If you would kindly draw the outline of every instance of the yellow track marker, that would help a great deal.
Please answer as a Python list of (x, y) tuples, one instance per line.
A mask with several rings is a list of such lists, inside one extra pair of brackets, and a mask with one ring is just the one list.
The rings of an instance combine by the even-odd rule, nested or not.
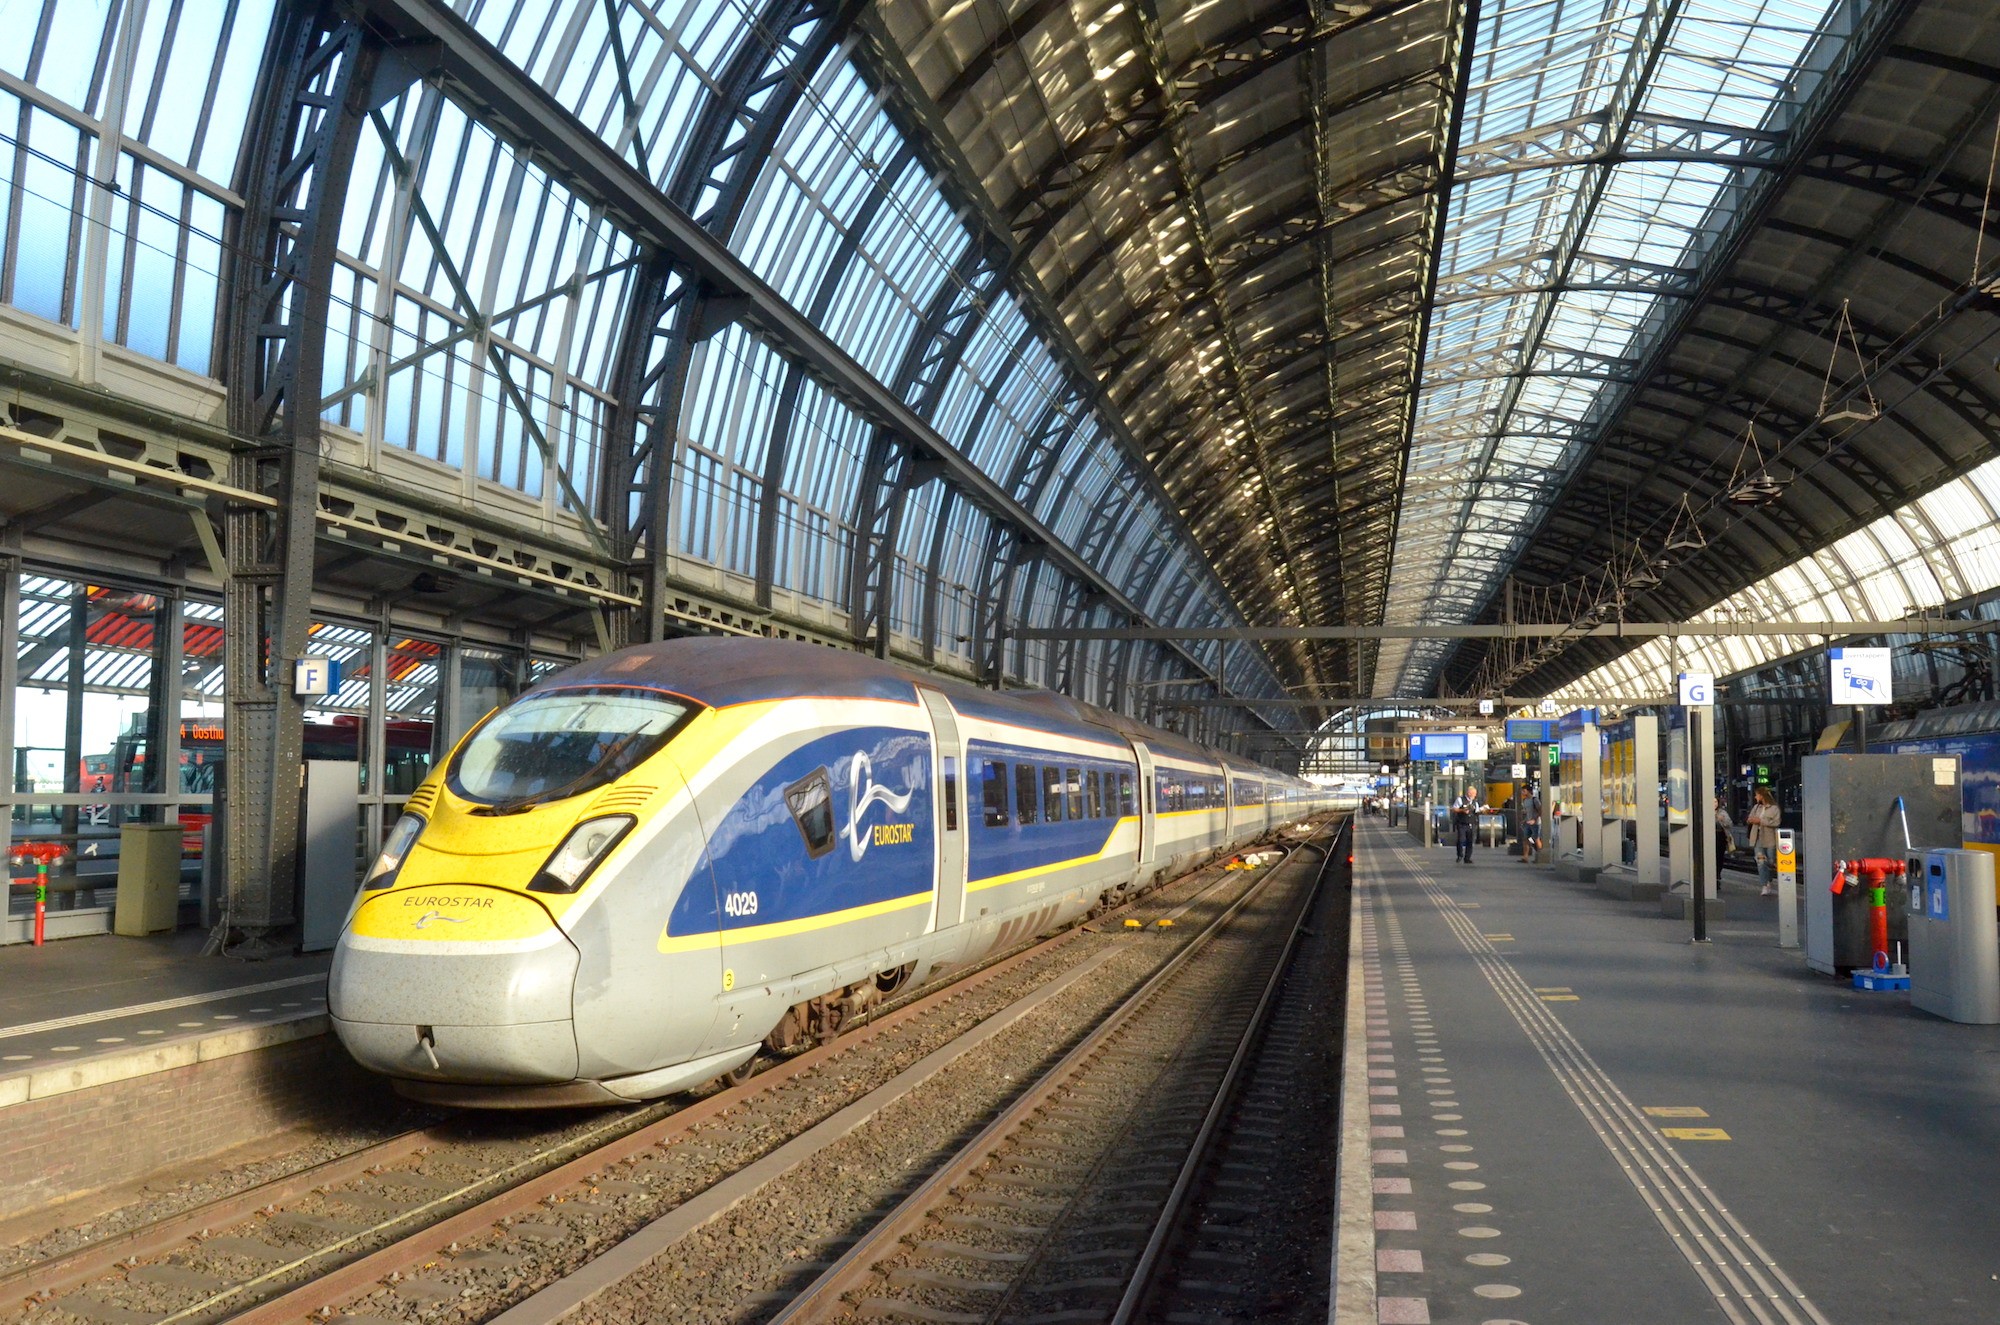
[(1174, 926), (1174, 921), (1170, 918), (1162, 918), (1156, 922), (1158, 927), (1165, 928)]
[(1137, 919), (1127, 917), (1123, 923), (1124, 927), (1128, 929), (1139, 929), (1144, 927), (1143, 922)]
[(1483, 905), (1476, 902), (1463, 902), (1459, 904), (1462, 909), (1478, 909)]
[(1692, 1141), (1727, 1141), (1731, 1139), (1725, 1130), (1718, 1128), (1696, 1127), (1661, 1128), (1662, 1135), (1670, 1139)]
[(1580, 1001), (1580, 997), (1573, 994), (1547, 994), (1540, 996), (1541, 1000), (1546, 1002), (1569, 1001)]
[(1514, 941), (1512, 934), (1498, 933), (1494, 934), (1485, 934), (1481, 936), (1490, 941), (1507, 941), (1509, 942)]
[(1650, 1116), (1672, 1118), (1706, 1118), (1710, 1116), (1704, 1109), (1694, 1106), (1645, 1106), (1644, 1112)]
[(1573, 992), (1572, 987), (1535, 987), (1532, 991), (1538, 994), (1564, 994)]

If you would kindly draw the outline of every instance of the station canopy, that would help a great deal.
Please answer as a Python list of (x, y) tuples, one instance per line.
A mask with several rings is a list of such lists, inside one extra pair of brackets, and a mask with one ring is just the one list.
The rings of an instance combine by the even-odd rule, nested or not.
[[(1512, 619), (1578, 626), (1577, 638), (1521, 645), (1439, 639), (1317, 645), (1321, 670), (1365, 694), (1542, 693), (1599, 668), (1631, 645), (1581, 634), (1601, 621), (1687, 619), (1772, 576), (1819, 586), (1782, 595), (1851, 619), (1945, 605), (1995, 584), (1944, 563), (1951, 530), (1866, 536), (1876, 561), (1937, 561), (1895, 608), (1818, 581), (1821, 555), (1879, 522), (1921, 524), (1920, 497), (1957, 481), (1992, 453), (1994, 300), (1980, 292), (2000, 245), (1980, 238), (2000, 94), (2000, 35), (1984, 7), (1950, 0), (1483, 0), (1479, 3), (931, 3), (885, 8), (876, 32), (921, 90), (992, 211), (1253, 623), (1432, 625)], [(1736, 661), (1795, 646), (1778, 639)]]

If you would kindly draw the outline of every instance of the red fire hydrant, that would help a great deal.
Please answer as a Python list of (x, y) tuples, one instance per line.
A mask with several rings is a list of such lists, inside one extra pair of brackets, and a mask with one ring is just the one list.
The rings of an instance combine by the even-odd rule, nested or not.
[(1886, 970), (1889, 964), (1888, 911), (1886, 897), (1886, 880), (1890, 877), (1903, 878), (1908, 871), (1905, 860), (1884, 858), (1862, 858), (1837, 862), (1830, 890), (1835, 895), (1842, 895), (1851, 877), (1856, 883), (1865, 882), (1869, 890), (1869, 921), (1873, 969)]
[(47, 877), (50, 864), (60, 860), (68, 854), (68, 849), (64, 844), (55, 842), (21, 843), (12, 850), (12, 860), (17, 865), (24, 865), (32, 861), (36, 867), (36, 890), (33, 935), (34, 946), (42, 946), (44, 942), (47, 893)]

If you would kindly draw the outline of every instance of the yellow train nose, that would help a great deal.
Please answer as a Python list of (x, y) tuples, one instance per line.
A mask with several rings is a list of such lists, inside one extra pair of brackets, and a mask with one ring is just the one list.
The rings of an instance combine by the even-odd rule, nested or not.
[(510, 943), (545, 935), (555, 924), (545, 907), (531, 896), (505, 889), (465, 884), (427, 886), (389, 890), (361, 902), (349, 925), (349, 933), (360, 938), (421, 943)]
[(574, 1079), (579, 1064), (572, 1013), (579, 952), (542, 905), (531, 896), (500, 888), (456, 883), (389, 890), (360, 903), (339, 943), (329, 981), (329, 1005), (335, 1031), (349, 1052), (366, 1067), (393, 1077), (506, 1084), (560, 1083)]

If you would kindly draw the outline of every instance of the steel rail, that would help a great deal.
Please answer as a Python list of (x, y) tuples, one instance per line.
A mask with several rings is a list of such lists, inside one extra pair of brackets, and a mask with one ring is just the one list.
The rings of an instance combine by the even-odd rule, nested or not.
[(1321, 894), (1327, 873), (1345, 840), (1351, 846), (1354, 821), (1350, 816), (1337, 831), (1324, 853), (1313, 882), (1293, 917), (1286, 940), (1236, 1046), (1158, 1218), (1111, 1319), (1111, 1325), (1130, 1325), (1147, 1305), (1159, 1283), (1160, 1262), (1169, 1239), (1176, 1234), (1196, 1178), (1211, 1156), (1219, 1125), (1235, 1101), (1239, 1081), (1256, 1045), (1270, 1024), (1270, 1016), (1297, 949), (1302, 930)]
[(1090, 1061), (1101, 1047), (1139, 1015), (1174, 976), (1232, 922), (1309, 843), (1300, 843), (1230, 906), (1205, 931), (1173, 957), (1083, 1039), (853, 1245), (765, 1325), (799, 1325), (839, 1310), (843, 1295), (868, 1281), (876, 1264), (925, 1223), (942, 1198), (984, 1164), (998, 1144), (1038, 1110)]
[(51, 1296), (112, 1273), (123, 1260), (167, 1253), (209, 1228), (239, 1221), (275, 1202), (293, 1199), (320, 1187), (349, 1180), (421, 1151), (424, 1146), (443, 1142), (433, 1128), (409, 1131), (298, 1171), (207, 1201), (185, 1210), (0, 1274), (0, 1300), (8, 1299), (16, 1288), (30, 1289), (35, 1297)]
[[(673, 1140), (752, 1097), (775, 1090), (961, 994), (977, 990), (1034, 959), (1077, 941), (1086, 928), (1117, 917), (1158, 890), (1148, 889), (1097, 916), (966, 971), (910, 991), (901, 1006), (861, 1018), (828, 1042), (778, 1061), (739, 1086), (727, 1088), (512, 1185), (389, 1244), (228, 1317), (229, 1325), (278, 1325), (318, 1316), (376, 1288), (391, 1275), (446, 1254), (449, 1248), (590, 1179), (605, 1168)], [(348, 1247), (389, 1232), (423, 1213), (462, 1199), (482, 1183), (474, 1183), (414, 1210), (396, 1214), (295, 1262), (275, 1268), (171, 1316), (167, 1321), (212, 1314), (216, 1307)], [(1226, 881), (1220, 877), (1189, 901), (1189, 907)]]

